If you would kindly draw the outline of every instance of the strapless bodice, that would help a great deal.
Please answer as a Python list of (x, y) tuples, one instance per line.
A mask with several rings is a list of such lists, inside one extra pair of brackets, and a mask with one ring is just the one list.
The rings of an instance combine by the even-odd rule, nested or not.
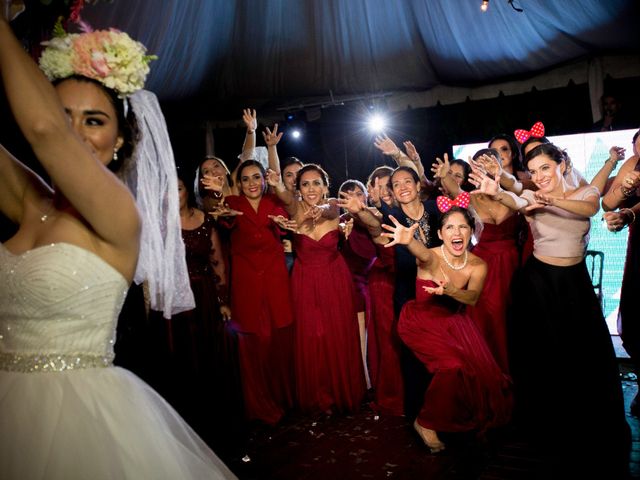
[(57, 243), (39, 247), (21, 254), (13, 254), (0, 243), (0, 369), (22, 371), (56, 371), (109, 365), (113, 359), (113, 349), (117, 319), (128, 289), (128, 283), (122, 275), (98, 256), (82, 248), (66, 243)]
[(307, 266), (325, 266), (334, 261), (340, 254), (337, 247), (340, 235), (338, 230), (332, 230), (325, 233), (319, 240), (315, 240), (307, 235), (303, 234), (294, 234), (294, 249), (296, 253), (296, 260), (301, 263)]

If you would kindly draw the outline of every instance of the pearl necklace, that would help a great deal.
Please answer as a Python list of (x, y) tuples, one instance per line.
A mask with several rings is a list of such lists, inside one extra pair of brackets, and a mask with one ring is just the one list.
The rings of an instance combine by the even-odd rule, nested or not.
[(443, 258), (445, 262), (451, 269), (456, 270), (460, 270), (464, 268), (467, 264), (468, 257), (468, 253), (466, 249), (464, 252), (464, 258), (463, 263), (459, 266), (455, 266), (451, 263), (449, 261), (446, 256), (445, 252), (444, 245), (441, 245), (440, 247)]

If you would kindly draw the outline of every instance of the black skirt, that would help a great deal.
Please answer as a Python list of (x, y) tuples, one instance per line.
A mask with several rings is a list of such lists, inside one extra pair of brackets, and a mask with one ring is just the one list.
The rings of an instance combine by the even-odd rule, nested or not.
[(608, 472), (608, 478), (622, 478), (628, 465), (630, 446), (630, 432), (625, 417), (624, 405), (617, 363), (609, 332), (584, 261), (574, 266), (564, 267), (549, 265), (531, 255), (522, 269), (516, 273), (512, 286), (513, 301), (508, 318), (509, 351), (516, 398), (516, 418), (533, 443), (561, 465), (575, 472), (576, 468), (591, 472), (597, 470)]

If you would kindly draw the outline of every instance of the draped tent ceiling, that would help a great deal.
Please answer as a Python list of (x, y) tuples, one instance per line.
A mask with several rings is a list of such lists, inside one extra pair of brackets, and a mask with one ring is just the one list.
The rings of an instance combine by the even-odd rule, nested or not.
[[(425, 101), (433, 103), (446, 97), (443, 86), (466, 89), (508, 81), (527, 79), (556, 67), (609, 54), (626, 55), (621, 63), (627, 75), (639, 75), (638, 52), (640, 48), (639, 8), (637, 0), (514, 0), (513, 5), (525, 10), (520, 14), (505, 0), (490, 0), (488, 12), (480, 12), (480, 0), (116, 0), (84, 7), (83, 18), (96, 28), (116, 27), (127, 32), (144, 43), (159, 59), (153, 63), (148, 88), (157, 93), (161, 100), (189, 102), (222, 115), (225, 108), (251, 105), (276, 107), (327, 102), (331, 99), (394, 92), (398, 93), (432, 92), (439, 87), (442, 93)], [(615, 77), (621, 67), (605, 60), (604, 66), (617, 71), (603, 71)]]

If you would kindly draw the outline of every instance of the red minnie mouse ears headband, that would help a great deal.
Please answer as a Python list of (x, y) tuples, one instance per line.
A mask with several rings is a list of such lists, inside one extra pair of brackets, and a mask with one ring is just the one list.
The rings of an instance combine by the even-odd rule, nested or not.
[(539, 138), (544, 137), (545, 133), (545, 128), (542, 122), (538, 121), (532, 126), (531, 130), (526, 130), (518, 129), (514, 131), (514, 135), (518, 142), (522, 144), (532, 137), (535, 138)]
[(438, 209), (443, 213), (447, 212), (449, 210), (454, 206), (457, 206), (466, 209), (469, 207), (470, 201), (470, 195), (467, 191), (462, 191), (456, 198), (452, 200), (445, 196), (438, 196), (436, 200)]

